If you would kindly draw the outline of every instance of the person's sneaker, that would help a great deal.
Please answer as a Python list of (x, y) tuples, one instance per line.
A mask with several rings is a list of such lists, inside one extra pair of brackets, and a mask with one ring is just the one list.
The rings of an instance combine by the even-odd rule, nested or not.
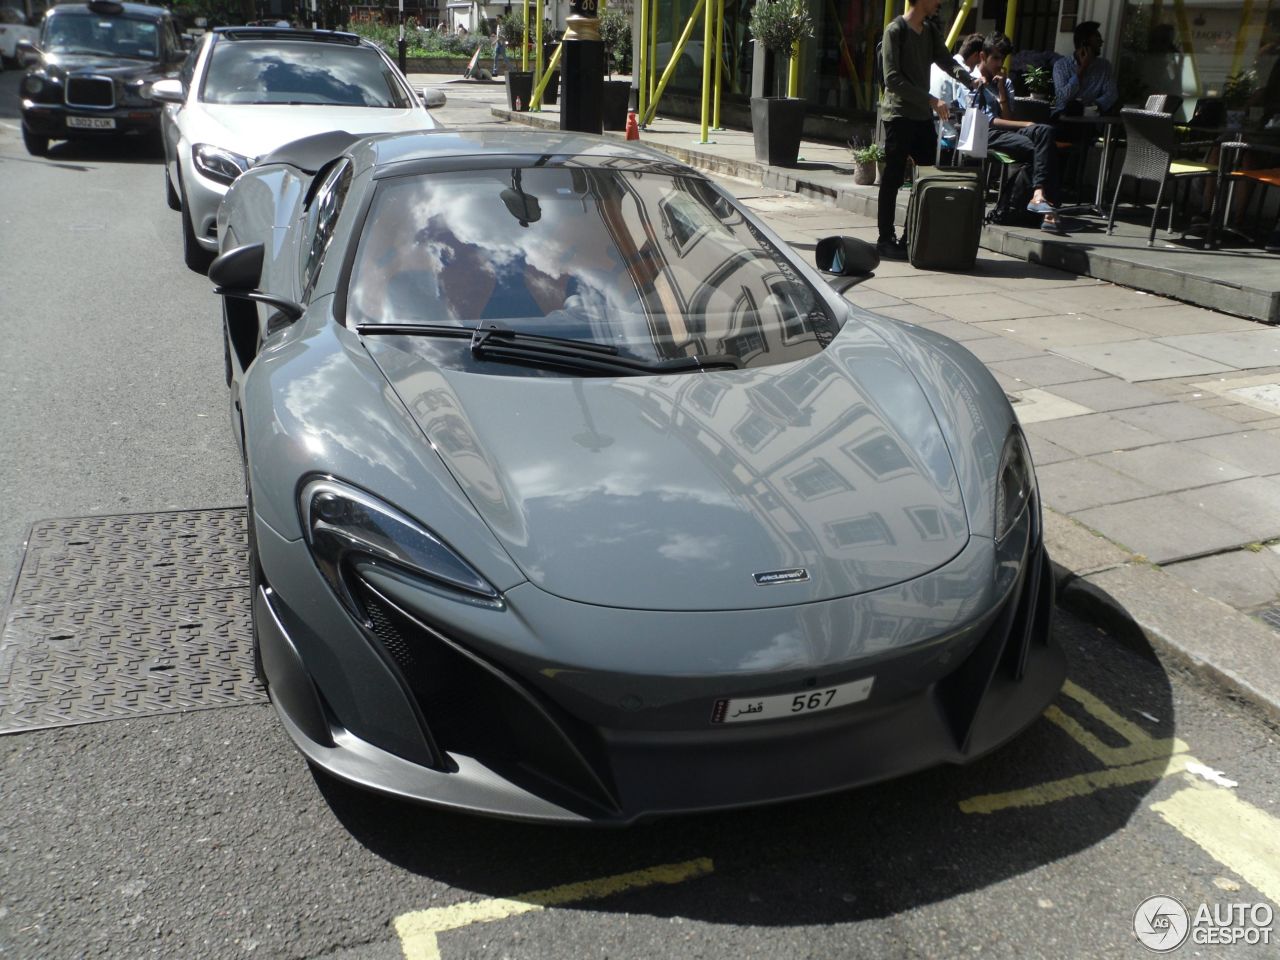
[(895, 239), (890, 241), (881, 240), (877, 242), (876, 249), (881, 258), (885, 260), (906, 261), (909, 257), (906, 245)]
[(1265, 252), (1280, 253), (1280, 226), (1271, 233), (1265, 245)]

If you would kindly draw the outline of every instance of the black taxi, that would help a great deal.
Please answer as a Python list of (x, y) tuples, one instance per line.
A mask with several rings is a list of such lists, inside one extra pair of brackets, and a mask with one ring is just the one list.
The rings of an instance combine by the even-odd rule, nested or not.
[(124, 136), (159, 137), (161, 104), (150, 98), (150, 84), (156, 80), (176, 74), (187, 54), (172, 12), (163, 8), (114, 0), (93, 0), (87, 3), (60, 3), (48, 10), (40, 29), (38, 44), (19, 44), (19, 59), (29, 68), (20, 85), (23, 142), (31, 155), (45, 155), (50, 140)]

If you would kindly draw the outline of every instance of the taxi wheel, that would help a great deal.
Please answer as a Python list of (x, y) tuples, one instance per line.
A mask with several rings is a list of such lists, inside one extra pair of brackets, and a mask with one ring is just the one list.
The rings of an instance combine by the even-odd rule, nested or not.
[(190, 206), (183, 187), (181, 191), (180, 203), (183, 237), (183, 251), (185, 264), (191, 270), (201, 274), (207, 274), (208, 268), (213, 259), (213, 255), (201, 247), (196, 238), (190, 215)]
[(166, 199), (168, 207), (172, 210), (179, 211), (182, 206), (180, 198), (172, 183), (170, 175), (166, 165), (165, 176), (165, 181)]
[(41, 157), (46, 156), (48, 152), (49, 142), (49, 138), (47, 137), (34, 134), (24, 125), (22, 128), (22, 137), (25, 148), (30, 155)]

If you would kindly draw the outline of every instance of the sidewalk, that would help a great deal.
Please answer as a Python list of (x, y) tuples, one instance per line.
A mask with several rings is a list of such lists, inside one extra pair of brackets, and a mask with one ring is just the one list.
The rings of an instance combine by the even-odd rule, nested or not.
[[(1046, 510), (1046, 537), (1059, 574), (1059, 601), (1099, 618), (1120, 638), (1150, 643), (1172, 667), (1191, 669), (1280, 722), (1280, 620), (1280, 329), (985, 250), (971, 274), (936, 273), (889, 261), (846, 296), (863, 309), (928, 327), (960, 341), (987, 365), (1009, 395), (1029, 438)], [(839, 233), (875, 240), (875, 220), (785, 190), (793, 171), (764, 167), (763, 188), (732, 184), (733, 191), (785, 239), (804, 250), (824, 235)], [(696, 126), (661, 119), (641, 135), (644, 142), (709, 171), (732, 175), (742, 170), (731, 154), (751, 153), (750, 132), (716, 131), (717, 154), (698, 148)], [(800, 155), (834, 168), (848, 159), (844, 148), (805, 143)], [(492, 98), (494, 119), (506, 119), (505, 88), (496, 85), (467, 95)], [(550, 111), (511, 119), (559, 121)]]

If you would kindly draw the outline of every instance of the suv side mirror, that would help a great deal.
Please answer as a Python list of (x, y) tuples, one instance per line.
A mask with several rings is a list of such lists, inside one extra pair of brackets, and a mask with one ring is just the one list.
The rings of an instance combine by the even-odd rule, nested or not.
[(39, 64), (42, 56), (40, 50), (29, 40), (24, 39), (17, 41), (15, 49), (15, 56), (20, 66), (25, 67), (31, 67)]

